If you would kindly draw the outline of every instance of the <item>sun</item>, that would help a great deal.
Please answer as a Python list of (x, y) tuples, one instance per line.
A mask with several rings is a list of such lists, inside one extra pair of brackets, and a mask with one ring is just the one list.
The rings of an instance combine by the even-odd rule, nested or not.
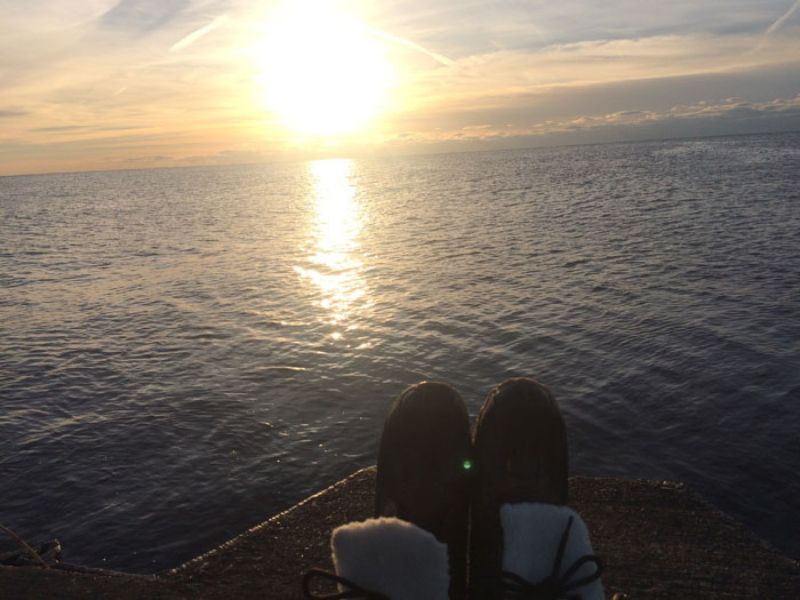
[(263, 44), (259, 49), (260, 70), (266, 108), (275, 114), (286, 127), (300, 134), (325, 137), (356, 133), (365, 129), (385, 106), (393, 79), (393, 70), (382, 44), (369, 27), (357, 19), (335, 9), (330, 2), (294, 0), (279, 7), (271, 17)]

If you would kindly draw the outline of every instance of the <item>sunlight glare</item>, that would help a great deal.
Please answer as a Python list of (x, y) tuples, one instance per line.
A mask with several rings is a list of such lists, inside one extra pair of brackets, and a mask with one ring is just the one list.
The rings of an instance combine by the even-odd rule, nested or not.
[[(359, 257), (360, 252), (359, 237), (364, 221), (361, 207), (355, 196), (355, 190), (350, 181), (352, 162), (348, 160), (326, 160), (309, 163), (315, 186), (316, 207), (315, 253), (309, 257), (310, 267), (295, 267), (296, 272), (319, 288), (321, 296), (319, 305), (329, 313), (328, 324), (336, 327), (345, 326), (349, 330), (355, 326), (345, 324), (353, 312), (370, 304), (362, 275), (363, 265)], [(330, 336), (335, 340), (342, 340), (343, 333), (339, 329)]]
[(393, 78), (393, 72), (382, 45), (367, 26), (355, 18), (336, 10), (330, 2), (305, 0), (283, 3), (271, 17), (263, 46), (259, 50), (266, 107), (280, 118), (284, 125), (298, 133), (313, 136), (327, 137), (356, 132), (364, 129), (383, 107)]

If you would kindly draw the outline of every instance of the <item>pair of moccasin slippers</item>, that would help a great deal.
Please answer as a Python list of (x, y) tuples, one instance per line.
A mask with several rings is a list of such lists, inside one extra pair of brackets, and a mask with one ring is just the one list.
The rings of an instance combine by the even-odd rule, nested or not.
[[(446, 383), (424, 382), (410, 387), (395, 401), (385, 422), (380, 445), (376, 484), (376, 518), (339, 527), (332, 534), (331, 543), (336, 575), (313, 569), (305, 577), (302, 585), (308, 598), (353, 598), (401, 600), (430, 600), (563, 599), (601, 600), (604, 596), (600, 581), (601, 563), (592, 554), (588, 532), (580, 516), (568, 507), (568, 451), (564, 422), (555, 399), (546, 387), (529, 378), (514, 378), (499, 385), (486, 398), (472, 436), (466, 406), (457, 392)], [(338, 584), (338, 591), (327, 595), (313, 592), (315, 578), (328, 578)]]

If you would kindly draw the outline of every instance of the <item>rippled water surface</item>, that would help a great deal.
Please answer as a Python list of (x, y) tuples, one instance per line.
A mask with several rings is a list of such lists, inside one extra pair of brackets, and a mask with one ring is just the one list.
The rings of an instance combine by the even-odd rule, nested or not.
[(176, 565), (374, 460), (380, 426), (389, 402), (404, 386), (426, 377), (450, 381), (462, 393), (473, 415), (491, 386), (509, 375), (532, 374), (554, 388), (568, 423), (573, 470), (580, 474), (682, 479), (784, 551), (799, 556), (797, 507), (800, 465), (800, 135), (792, 134), (368, 160), (0, 178), (0, 521), (31, 539), (59, 537), (69, 561), (146, 572)]

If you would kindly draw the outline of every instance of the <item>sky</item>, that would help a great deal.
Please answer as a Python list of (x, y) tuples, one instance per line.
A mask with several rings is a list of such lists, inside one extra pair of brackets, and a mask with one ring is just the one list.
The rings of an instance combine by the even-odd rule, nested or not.
[(254, 162), (288, 158), (404, 154), (693, 136), (800, 130), (800, 0), (629, 0), (585, 1), (391, 0), (293, 0), (0, 0), (0, 175), (66, 171)]

